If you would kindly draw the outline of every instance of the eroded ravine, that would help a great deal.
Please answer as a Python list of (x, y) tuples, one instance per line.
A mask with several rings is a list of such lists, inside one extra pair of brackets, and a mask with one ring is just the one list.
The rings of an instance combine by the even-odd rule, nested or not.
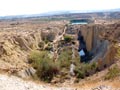
[[(27, 57), (32, 50), (40, 50), (38, 44), (42, 41), (41, 38), (41, 30), (37, 29), (38, 30), (29, 30), (31, 31), (24, 30), (19, 32), (19, 30), (8, 31), (10, 32), (2, 31), (0, 33), (1, 40), (0, 38), (0, 50), (1, 48), (0, 55), (0, 69), (7, 72), (12, 74), (16, 73), (23, 77), (27, 77), (29, 76), (29, 72), (28, 74), (25, 73), (29, 71), (34, 73), (34, 70), (28, 63)], [(53, 52), (58, 54), (58, 49), (60, 48), (57, 48), (58, 44), (58, 41), (59, 43), (62, 38), (63, 40), (64, 35), (67, 34), (71, 35), (70, 32), (73, 31), (75, 36), (75, 40), (77, 40), (76, 37), (77, 30), (79, 29), (81, 30), (83, 35), (86, 42), (87, 48), (90, 51), (94, 51), (95, 54), (97, 50), (98, 51), (99, 51), (98, 49), (102, 50), (103, 53), (98, 54), (98, 58), (92, 61), (98, 61), (99, 64), (100, 62), (100, 67), (103, 68), (105, 64), (111, 65), (113, 62), (113, 54), (115, 54), (113, 49), (111, 46), (109, 47), (107, 42), (106, 41), (104, 42), (105, 39), (109, 40), (109, 42), (114, 42), (115, 35), (109, 38), (108, 36), (107, 38), (108, 31), (106, 30), (111, 30), (115, 29), (116, 30), (115, 32), (119, 31), (119, 27), (114, 27), (114, 25), (110, 25), (106, 26), (102, 25), (98, 26), (99, 25), (86, 25), (81, 27), (80, 25), (76, 25), (71, 27), (73, 29), (69, 29), (69, 27), (67, 27), (66, 29), (65, 24), (61, 27), (53, 26), (52, 29), (53, 31), (53, 28), (57, 28), (58, 30), (56, 33), (56, 37), (51, 44), (52, 44), (55, 52)], [(61, 30), (64, 30), (60, 33), (62, 33), (59, 37), (58, 34)], [(50, 31), (46, 30), (45, 29), (45, 33), (47, 33)], [(70, 87), (70, 89), (64, 88), (66, 89), (65, 90), (72, 90)], [(99, 41), (103, 40), (102, 43)], [(96, 58), (97, 55), (94, 54)], [(46, 87), (48, 88), (44, 90), (46, 90), (50, 87)], [(107, 52), (105, 51), (103, 50), (107, 50)], [(74, 54), (72, 55), (74, 58)], [(53, 90), (57, 90), (56, 88)], [(59, 90), (64, 90), (65, 89), (62, 89)], [(111, 33), (111, 31), (108, 32)], [(74, 90), (75, 89), (77, 88), (72, 89)], [(57, 56), (59, 55), (54, 55)], [(100, 58), (103, 57), (105, 58)], [(18, 29), (20, 29), (19, 27)], [(114, 34), (114, 32), (112, 33)], [(74, 49), (73, 52), (74, 53)]]

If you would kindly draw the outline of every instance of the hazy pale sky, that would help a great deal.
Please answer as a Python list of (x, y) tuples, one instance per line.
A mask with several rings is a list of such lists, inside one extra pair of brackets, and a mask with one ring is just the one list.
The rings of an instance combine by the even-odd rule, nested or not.
[(120, 0), (0, 0), (0, 16), (12, 15), (29, 14), (37, 14), (47, 12), (53, 11), (66, 10), (96, 10), (111, 9), (120, 8)]

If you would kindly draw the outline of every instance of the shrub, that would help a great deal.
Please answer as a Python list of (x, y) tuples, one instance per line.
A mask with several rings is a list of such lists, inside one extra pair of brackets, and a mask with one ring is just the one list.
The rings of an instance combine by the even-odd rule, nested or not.
[(29, 57), (29, 62), (30, 60), (31, 64), (37, 71), (36, 73), (39, 78), (44, 81), (50, 82), (55, 75), (57, 75), (58, 72), (59, 74), (59, 68), (57, 64), (53, 62), (54, 61), (50, 59), (48, 55), (48, 52), (47, 51), (43, 51), (39, 52), (40, 51), (35, 51), (31, 53)]
[(64, 39), (66, 42), (71, 42), (72, 38), (71, 36), (66, 35), (65, 34)]
[(39, 42), (38, 45), (40, 49), (43, 49), (44, 48), (44, 44), (46, 43), (42, 42)]
[(77, 68), (75, 71), (77, 78), (83, 79), (84, 77), (85, 79), (85, 71), (82, 70)]
[(60, 53), (58, 60), (61, 68), (62, 67), (68, 67), (69, 68), (72, 56), (72, 50), (67, 48), (63, 48), (65, 49)]
[(98, 67), (97, 63), (95, 62), (91, 63), (90, 66), (91, 70), (92, 70), (96, 71)]
[(120, 75), (120, 68), (119, 70), (118, 66), (114, 66), (112, 69), (111, 67), (105, 77), (106, 80), (113, 79), (118, 76)]
[(76, 67), (75, 74), (76, 72), (77, 78), (82, 78), (82, 79), (86, 77), (84, 76), (89, 76), (95, 73), (97, 68), (97, 64), (94, 62), (92, 63), (88, 64), (90, 63), (83, 63)]

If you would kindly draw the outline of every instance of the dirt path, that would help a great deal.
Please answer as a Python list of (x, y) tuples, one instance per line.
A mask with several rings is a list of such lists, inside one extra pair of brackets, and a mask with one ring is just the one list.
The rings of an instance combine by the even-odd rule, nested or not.
[[(61, 35), (59, 35), (57, 34), (55, 39), (53, 40), (54, 41), (49, 44), (53, 44), (53, 48), (57, 49), (56, 48), (57, 42), (63, 39), (67, 28), (66, 25)], [(44, 50), (46, 46), (47, 47), (49, 43), (47, 44), (45, 45), (44, 48)]]
[(55, 41), (54, 39), (53, 43), (56, 43), (62, 39), (65, 34), (67, 27), (65, 25), (65, 27), (62, 34), (61, 35), (57, 35)]
[(55, 60), (53, 61), (56, 61), (58, 57), (58, 50), (57, 45), (58, 47), (58, 42), (63, 39), (67, 28), (65, 25), (65, 27), (62, 34), (61, 35), (57, 35), (55, 40), (54, 40), (52, 44), (53, 44), (54, 54), (54, 56)]

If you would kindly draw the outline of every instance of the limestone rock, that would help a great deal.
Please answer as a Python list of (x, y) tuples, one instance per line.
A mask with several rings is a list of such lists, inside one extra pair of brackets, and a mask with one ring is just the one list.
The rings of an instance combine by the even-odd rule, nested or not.
[(36, 70), (31, 67), (30, 68), (23, 70), (19, 71), (17, 74), (19, 77), (26, 78), (33, 76), (36, 72)]

